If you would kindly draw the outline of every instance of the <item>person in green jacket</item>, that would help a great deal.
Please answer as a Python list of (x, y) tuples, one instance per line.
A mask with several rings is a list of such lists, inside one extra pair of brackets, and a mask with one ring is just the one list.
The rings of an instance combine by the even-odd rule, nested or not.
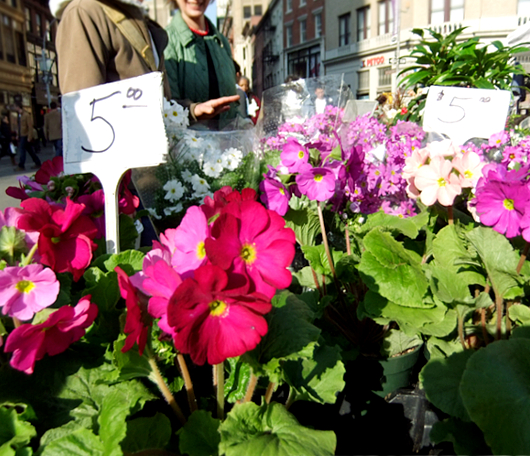
[[(166, 29), (170, 40), (164, 52), (166, 67), (172, 98), (189, 108), (192, 120), (214, 119), (219, 121), (222, 127), (237, 116), (239, 97), (236, 93), (235, 72), (229, 42), (208, 19), (204, 14), (210, 0), (176, 0), (178, 7), (171, 22)], [(209, 122), (209, 128), (216, 128)]]

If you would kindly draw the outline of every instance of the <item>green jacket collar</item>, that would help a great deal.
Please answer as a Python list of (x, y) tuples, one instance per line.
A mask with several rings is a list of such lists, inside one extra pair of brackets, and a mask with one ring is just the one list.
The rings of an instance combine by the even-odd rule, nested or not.
[[(182, 18), (180, 10), (176, 10), (172, 22), (171, 26), (175, 28), (176, 32), (179, 34), (182, 44), (186, 47), (198, 37), (190, 30), (188, 26)], [(209, 29), (213, 32), (213, 36), (209, 35), (204, 38), (206, 39), (216, 38), (220, 44), (222, 41), (219, 32), (209, 19), (205, 15), (205, 20), (207, 21)]]

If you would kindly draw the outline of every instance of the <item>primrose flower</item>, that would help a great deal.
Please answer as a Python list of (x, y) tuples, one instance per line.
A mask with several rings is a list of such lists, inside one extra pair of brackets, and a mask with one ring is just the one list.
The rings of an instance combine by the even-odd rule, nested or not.
[(229, 275), (219, 267), (212, 265), (205, 265), (196, 270), (193, 278), (186, 279), (176, 290), (169, 300), (168, 309), (168, 324), (175, 328), (174, 345), (180, 352), (189, 354), (195, 364), (201, 365), (207, 362), (212, 365), (221, 363), (228, 358), (242, 355), (249, 350), (254, 349), (268, 330), (267, 323), (263, 316), (272, 309), (269, 298), (259, 293), (246, 294), (246, 286), (241, 286), (241, 281), (234, 281), (235, 275)]
[(166, 119), (177, 126), (182, 127), (187, 127), (189, 124), (188, 110), (173, 100), (168, 101), (164, 99), (163, 111), (164, 113), (164, 119)]
[(287, 143), (283, 146), (283, 150), (281, 154), (281, 161), (283, 165), (287, 167), (289, 173), (295, 173), (299, 171), (302, 167), (308, 163), (309, 157), (309, 152), (306, 147), (301, 145), (295, 138), (291, 137), (287, 139)]
[(191, 181), (192, 185), (194, 191), (201, 193), (205, 193), (209, 191), (210, 187), (208, 183), (205, 179), (200, 177), (200, 176), (196, 174), (191, 177)]
[(452, 162), (453, 166), (460, 174), (460, 183), (463, 188), (473, 188), (482, 176), (482, 169), (485, 164), (481, 159), (479, 155), (471, 151), (467, 151), (462, 155), (455, 157)]
[(169, 181), (163, 186), (163, 190), (167, 192), (164, 198), (170, 201), (175, 201), (179, 200), (183, 196), (186, 189), (185, 188), (182, 183), (175, 179)]
[(461, 193), (461, 187), (459, 179), (452, 171), (452, 163), (441, 156), (436, 156), (429, 164), (421, 167), (416, 173), (414, 180), (414, 184), (417, 189), (421, 191), (420, 198), (425, 205), (430, 206), (434, 204), (438, 201), (442, 206), (450, 206), (453, 204), (455, 197)]
[(290, 192), (282, 183), (274, 179), (265, 178), (260, 184), (260, 190), (262, 193), (260, 199), (267, 208), (275, 211), (282, 216), (286, 214), (289, 208)]
[(211, 237), (205, 240), (206, 254), (211, 262), (227, 271), (244, 275), (249, 278), (251, 287), (250, 291), (257, 291), (264, 294), (271, 299), (277, 290), (288, 287), (291, 282), (291, 273), (287, 268), (291, 263), (294, 257), (294, 247), (295, 239), (294, 232), (290, 229), (285, 227), (285, 221), (275, 212), (264, 208), (260, 203), (250, 200), (234, 201), (226, 205), (212, 227)]
[(204, 163), (203, 167), (203, 171), (207, 176), (215, 178), (219, 177), (223, 170), (223, 165), (217, 161), (208, 161)]
[(305, 195), (311, 200), (321, 201), (325, 201), (332, 197), (335, 192), (335, 176), (334, 172), (326, 168), (312, 168), (296, 176), (296, 182), (300, 192)]
[(4, 348), (5, 352), (14, 352), (10, 361), (11, 367), (29, 374), (33, 374), (35, 362), (41, 360), (46, 354), (53, 356), (63, 352), (72, 344), (83, 337), (87, 329), (94, 321), (98, 312), (98, 306), (90, 302), (91, 296), (87, 295), (80, 299), (75, 307), (63, 306), (51, 314), (45, 322), (36, 325), (24, 324), (15, 329), (9, 334)]
[(243, 153), (239, 150), (234, 148), (229, 148), (223, 153), (223, 157), (226, 163), (225, 167), (226, 166), (230, 171), (234, 171), (239, 165), (243, 157)]
[(501, 131), (501, 132), (491, 135), (489, 139), (488, 144), (490, 147), (499, 147), (505, 144), (509, 141), (509, 136), (507, 132), (505, 131)]
[(0, 271), (0, 307), (3, 306), (3, 314), (24, 321), (29, 320), (38, 312), (54, 303), (59, 293), (60, 285), (53, 271), (38, 264), (32, 264), (23, 267), (15, 266), (11, 267), (9, 266)]

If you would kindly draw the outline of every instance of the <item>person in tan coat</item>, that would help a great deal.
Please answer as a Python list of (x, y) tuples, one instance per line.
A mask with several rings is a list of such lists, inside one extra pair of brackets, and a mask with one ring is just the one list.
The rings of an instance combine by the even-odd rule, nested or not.
[(56, 102), (51, 102), (50, 106), (50, 110), (44, 117), (44, 133), (46, 140), (52, 142), (55, 152), (55, 156), (63, 156), (62, 141), (62, 117)]
[(33, 169), (40, 168), (41, 162), (39, 158), (36, 154), (31, 143), (33, 139), (34, 132), (32, 116), (28, 112), (24, 110), (20, 104), (15, 104), (14, 109), (18, 113), (17, 120), (18, 146), (19, 158), (18, 170), (22, 171), (25, 170), (26, 152), (30, 155), (34, 163)]

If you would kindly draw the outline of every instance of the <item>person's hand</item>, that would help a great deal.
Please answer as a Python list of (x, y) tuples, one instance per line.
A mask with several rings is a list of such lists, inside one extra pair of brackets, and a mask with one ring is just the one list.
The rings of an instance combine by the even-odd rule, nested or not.
[(235, 102), (240, 99), (240, 95), (233, 95), (210, 100), (202, 103), (195, 104), (194, 114), (197, 119), (200, 120), (210, 119), (215, 117), (220, 113), (228, 111), (230, 108), (229, 104)]

